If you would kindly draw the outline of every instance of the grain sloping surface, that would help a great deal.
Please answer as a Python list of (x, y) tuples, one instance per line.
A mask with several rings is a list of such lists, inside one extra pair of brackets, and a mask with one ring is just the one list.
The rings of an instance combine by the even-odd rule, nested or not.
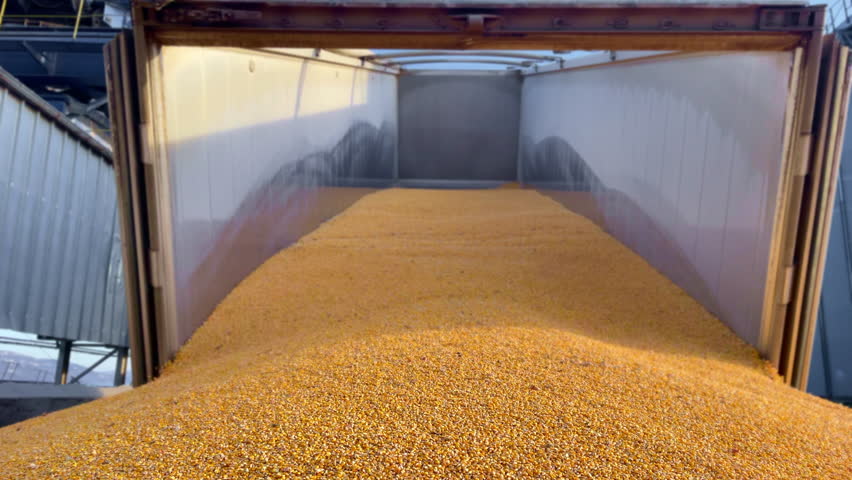
[(686, 294), (595, 225), (529, 190), (462, 191), (389, 190), (369, 195), (301, 241), (270, 259), (229, 295), (158, 380), (131, 392), (0, 429), (0, 470), (10, 478), (402, 478), (457, 477), (466, 478), (852, 478), (852, 411), (783, 386), (753, 351)]

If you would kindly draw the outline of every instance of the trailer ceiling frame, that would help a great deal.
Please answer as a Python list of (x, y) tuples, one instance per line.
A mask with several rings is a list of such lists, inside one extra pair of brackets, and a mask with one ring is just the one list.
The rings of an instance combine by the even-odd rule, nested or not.
[(823, 30), (825, 10), (821, 7), (695, 5), (645, 6), (629, 7), (614, 5), (584, 7), (544, 6), (447, 7), (443, 6), (371, 6), (351, 5), (331, 6), (248, 1), (228, 2), (189, 2), (175, 1), (161, 8), (140, 7), (134, 20), (163, 44), (259, 48), (266, 47), (451, 49), (666, 50), (712, 51), (733, 50), (785, 50), (801, 44), (802, 33)]
[[(791, 319), (789, 304), (803, 286), (791, 281), (797, 277), (794, 255), (799, 237), (811, 234), (802, 210), (803, 192), (813, 188), (808, 173), (822, 167), (814, 160), (812, 134), (822, 48), (825, 6), (699, 5), (615, 5), (573, 6), (522, 4), (477, 6), (330, 4), (208, 0), (151, 3), (137, 2), (134, 6), (134, 29), (132, 43), (122, 34), (107, 59), (113, 75), (122, 74), (111, 94), (111, 107), (120, 113), (112, 117), (127, 123), (113, 125), (116, 132), (132, 124), (125, 135), (116, 135), (117, 168), (120, 200), (130, 207), (122, 210), (126, 264), (139, 266), (126, 272), (129, 304), (135, 385), (154, 379), (180, 346), (176, 341), (176, 303), (172, 286), (173, 262), (168, 164), (163, 147), (159, 50), (166, 45), (254, 48), (286, 47), (475, 50), (578, 50), (793, 51), (796, 62), (791, 79), (790, 109), (772, 242), (758, 349), (775, 366), (788, 366), (787, 357), (798, 353), (795, 345), (785, 345), (785, 329), (806, 325), (810, 319)], [(790, 383), (791, 370), (781, 369)], [(127, 65), (128, 54), (136, 63)]]

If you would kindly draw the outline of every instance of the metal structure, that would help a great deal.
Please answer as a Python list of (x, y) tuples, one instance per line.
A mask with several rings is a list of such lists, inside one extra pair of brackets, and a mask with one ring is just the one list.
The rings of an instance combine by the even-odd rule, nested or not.
[[(41, 340), (0, 339), (0, 343), (57, 349), (54, 383), (77, 382), (67, 376), (72, 351), (102, 356), (84, 375), (113, 355), (117, 356), (115, 382), (124, 384), (127, 350), (126, 305), (116, 215), (103, 58), (103, 47), (117, 32), (108, 25), (124, 25), (113, 21), (129, 3), (122, 0), (74, 2), (19, 0), (4, 3), (0, 17), (0, 86), (0, 111), (2, 155), (0, 178), (9, 210), (0, 212), (0, 225), (7, 233), (4, 253), (16, 256), (14, 261), (0, 262), (0, 278), (9, 285), (10, 295), (0, 298), (0, 326), (40, 335)], [(106, 357), (92, 346), (109, 347)]]
[(424, 50), (422, 51), (404, 51), (374, 55), (362, 56), (362, 60), (395, 67), (403, 67), (413, 65), (425, 65), (442, 63), (467, 65), (472, 64), (514, 67), (516, 69), (542, 66), (551, 64), (558, 68), (564, 66), (564, 58), (559, 56), (553, 56), (519, 52), (506, 51), (506, 52), (482, 50), (460, 51), (436, 50)]
[(850, 18), (852, 18), (852, 1), (848, 0), (833, 0), (827, 4), (826, 13), (826, 31), (832, 33), (837, 33), (842, 41), (845, 37), (840, 33), (849, 28), (850, 24)]
[(513, 67), (527, 67), (532, 66), (534, 62), (525, 60), (521, 61), (515, 60), (517, 61), (494, 59), (490, 59), (468, 58), (463, 60), (453, 59), (447, 59), (438, 58), (434, 59), (421, 59), (398, 61), (388, 64), (395, 66), (421, 65), (436, 64), (459, 63), (472, 64), (503, 65)]
[(56, 341), (59, 354), (56, 382), (67, 382), (67, 367), (74, 340), (83, 339), (127, 352), (127, 314), (114, 178), (111, 152), (7, 72), (0, 68), (0, 218), (0, 251), (4, 252), (4, 260), (0, 264), (0, 327), (36, 334)]
[(490, 57), (542, 61), (559, 62), (563, 58), (558, 56), (550, 56), (527, 53), (506, 51), (491, 51), (487, 50), (475, 51), (432, 50), (431, 50), (421, 50), (417, 51), (401, 51), (392, 53), (375, 55), (377, 54), (360, 57), (367, 61), (390, 61), (392, 64), (396, 60), (407, 58), (428, 57)]
[(108, 141), (109, 135), (109, 125), (106, 101), (106, 91), (103, 61), (103, 46), (116, 35), (117, 30), (107, 28), (85, 29), (74, 39), (68, 31), (60, 28), (36, 27), (16, 25), (6, 25), (0, 31), (0, 65), (22, 83), (67, 116), (82, 122)]
[[(0, 345), (12, 345), (46, 349), (57, 349), (57, 362), (53, 377), (53, 383), (58, 384), (77, 383), (85, 376), (111, 357), (116, 356), (115, 372), (113, 380), (115, 386), (124, 385), (126, 377), (129, 348), (110, 346), (88, 342), (73, 341), (62, 339), (52, 339), (48, 337), (40, 337), (36, 340), (23, 339), (7, 337), (0, 337)], [(72, 352), (88, 354), (101, 357), (74, 378), (69, 379), (69, 367)], [(17, 364), (13, 362), (7, 362), (5, 369), (0, 377), (0, 381), (13, 381), (14, 372)], [(42, 383), (50, 379), (50, 372), (39, 370), (35, 383)], [(107, 353), (97, 349), (99, 348), (108, 348)]]

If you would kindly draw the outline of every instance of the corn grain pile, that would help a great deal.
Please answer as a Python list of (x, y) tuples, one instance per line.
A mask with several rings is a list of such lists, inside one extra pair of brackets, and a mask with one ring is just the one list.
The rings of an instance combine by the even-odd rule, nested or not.
[(595, 225), (531, 190), (457, 191), (389, 190), (369, 195), (301, 241), (270, 259), (230, 294), (159, 379), (134, 391), (0, 429), (0, 478), (375, 478), (529, 478), (852, 479), (852, 411), (783, 386), (754, 352), (687, 295)]

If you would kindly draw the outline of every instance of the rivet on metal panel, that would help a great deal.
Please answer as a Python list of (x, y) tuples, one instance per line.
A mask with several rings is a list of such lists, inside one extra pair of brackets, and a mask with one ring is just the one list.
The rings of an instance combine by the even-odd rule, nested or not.
[(615, 29), (626, 29), (629, 25), (629, 19), (625, 17), (619, 17), (607, 22), (607, 25)]
[(185, 11), (185, 15), (189, 20), (194, 21), (203, 21), (207, 20), (208, 13), (203, 10), (191, 9)]
[(182, 23), (186, 21), (206, 23), (214, 23), (253, 20), (261, 20), (263, 15), (260, 11), (213, 8), (200, 9), (194, 8), (176, 9), (168, 9), (163, 11), (163, 20), (168, 23)]
[(172, 10), (167, 10), (163, 12), (162, 17), (162, 21), (165, 23), (180, 23), (183, 19), (183, 11), (180, 9), (176, 9)]
[(680, 25), (673, 20), (671, 19), (664, 19), (659, 22), (659, 28), (662, 30), (670, 30), (675, 29), (680, 27)]
[(449, 27), (445, 24), (442, 16), (437, 15), (433, 15), (432, 18), (432, 22), (441, 29), (446, 31)]
[(727, 20), (720, 19), (713, 22), (713, 27), (712, 25), (713, 30), (728, 30), (737, 28), (735, 24)]
[(570, 24), (562, 17), (554, 17), (552, 20), (552, 24), (553, 28), (558, 29), (567, 28)]

